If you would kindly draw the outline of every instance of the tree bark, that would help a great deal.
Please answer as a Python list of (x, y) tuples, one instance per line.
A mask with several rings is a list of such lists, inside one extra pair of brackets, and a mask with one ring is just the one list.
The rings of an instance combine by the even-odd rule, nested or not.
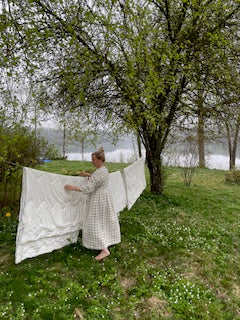
[(147, 150), (146, 148), (146, 155), (147, 165), (149, 170), (150, 176), (150, 180), (151, 192), (155, 193), (160, 194), (163, 192), (164, 186), (164, 178), (162, 165), (162, 161), (160, 157), (160, 154), (158, 158), (157, 158), (152, 154), (151, 150)]
[(203, 113), (200, 109), (200, 111), (198, 114), (198, 130), (197, 128), (198, 136), (198, 142), (199, 160), (199, 166), (200, 168), (204, 168), (206, 167), (205, 160), (205, 142), (204, 125), (204, 120)]
[(230, 170), (234, 168), (236, 163), (236, 155), (233, 151), (233, 149), (230, 154), (229, 163), (229, 168)]
[(234, 166), (233, 160), (232, 155), (233, 157), (232, 148), (232, 144), (230, 130), (228, 123), (229, 122), (225, 122), (226, 129), (227, 135), (228, 146), (229, 154), (229, 169), (231, 170)]
[(82, 162), (84, 159), (84, 137), (81, 141), (81, 148), (82, 158)]
[(159, 134), (160, 135), (154, 134), (156, 135), (148, 136), (145, 131), (144, 137), (142, 137), (142, 141), (145, 147), (146, 151), (146, 162), (149, 170), (150, 178), (150, 184), (151, 192), (158, 194), (162, 194), (164, 187), (164, 178), (161, 155), (163, 150), (162, 140), (162, 136)]
[(198, 144), (199, 162), (199, 166), (200, 168), (204, 168), (206, 167), (205, 160), (205, 142), (204, 123), (204, 105), (203, 107), (204, 101), (204, 90), (202, 89), (198, 89), (197, 94), (197, 115), (198, 119), (197, 134)]
[(236, 156), (238, 139), (240, 128), (240, 111), (239, 113), (236, 124), (235, 129), (233, 141), (231, 139), (231, 130), (229, 125), (227, 121), (225, 124), (226, 126), (227, 136), (228, 145), (229, 155), (229, 168), (230, 170), (234, 168), (236, 165)]
[(233, 144), (232, 156), (231, 158), (230, 169), (234, 168), (236, 164), (236, 158), (237, 146), (239, 133), (240, 127), (240, 111), (239, 113), (236, 125), (234, 137)]
[(138, 148), (139, 158), (143, 157), (142, 156), (141, 144), (141, 140), (139, 135), (137, 132), (137, 142)]
[(65, 158), (66, 154), (65, 146), (66, 142), (66, 125), (64, 121), (63, 134), (63, 158)]

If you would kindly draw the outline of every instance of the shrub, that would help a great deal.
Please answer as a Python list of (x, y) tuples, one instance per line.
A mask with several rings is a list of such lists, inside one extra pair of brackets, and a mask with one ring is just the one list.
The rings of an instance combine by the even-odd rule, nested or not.
[(39, 159), (47, 154), (56, 156), (58, 155), (55, 149), (51, 146), (49, 146), (47, 141), (40, 137), (36, 137), (34, 133), (29, 129), (17, 124), (12, 127), (0, 126), (0, 204), (3, 206), (11, 206), (18, 203), (20, 194), (22, 169), (23, 166), (34, 167), (39, 161)]
[(225, 180), (227, 183), (231, 183), (240, 184), (240, 168), (236, 167), (234, 167), (234, 168), (228, 171), (225, 175)]
[(46, 150), (44, 154), (44, 158), (49, 159), (64, 159), (61, 156), (60, 152), (59, 151), (55, 145), (51, 144), (52, 145), (48, 145)]
[(190, 167), (181, 167), (181, 173), (185, 186), (190, 186), (192, 179), (194, 175), (195, 167), (188, 166)]

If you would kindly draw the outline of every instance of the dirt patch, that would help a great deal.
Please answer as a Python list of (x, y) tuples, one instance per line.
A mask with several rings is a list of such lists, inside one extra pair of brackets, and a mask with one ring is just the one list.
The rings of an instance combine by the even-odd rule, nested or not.
[(196, 262), (195, 262), (190, 265), (191, 266), (186, 266), (186, 267), (189, 271), (184, 272), (183, 277), (189, 280), (195, 279), (200, 277), (199, 276), (199, 275), (201, 268), (200, 264)]
[(185, 218), (186, 217), (186, 213), (184, 211), (180, 211), (178, 215), (178, 218), (181, 220)]
[(236, 284), (233, 285), (233, 290), (232, 291), (235, 296), (240, 299), (240, 286), (239, 286)]
[(169, 306), (167, 301), (159, 298), (155, 296), (150, 297), (152, 298), (147, 299), (147, 305), (148, 309), (153, 310), (154, 310), (158, 311), (159, 315), (164, 318), (167, 318), (172, 316), (173, 315), (169, 312), (168, 307)]
[(75, 308), (74, 317), (74, 319), (84, 320), (84, 318), (80, 310), (81, 309)]
[(10, 254), (7, 254), (0, 257), (0, 264), (7, 264), (9, 262), (10, 258)]
[(135, 280), (129, 278), (125, 278), (121, 280), (120, 283), (123, 288), (128, 289), (134, 286), (135, 286), (136, 282)]
[(166, 301), (162, 300), (161, 300), (158, 298), (154, 296), (153, 296), (147, 300), (147, 302), (148, 306), (152, 309), (159, 309), (159, 307), (163, 306), (164, 304), (164, 307), (167, 303)]

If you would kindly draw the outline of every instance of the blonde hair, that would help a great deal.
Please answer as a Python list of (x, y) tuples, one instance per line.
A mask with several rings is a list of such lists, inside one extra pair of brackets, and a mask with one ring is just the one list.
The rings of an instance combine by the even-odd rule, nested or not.
[(100, 149), (92, 153), (92, 155), (95, 155), (98, 160), (102, 160), (102, 162), (105, 162), (105, 156), (104, 149), (101, 147)]

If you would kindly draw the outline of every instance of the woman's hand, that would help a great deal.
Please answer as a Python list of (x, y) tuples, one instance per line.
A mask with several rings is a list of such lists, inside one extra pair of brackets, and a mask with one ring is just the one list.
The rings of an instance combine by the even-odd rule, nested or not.
[(78, 176), (87, 177), (91, 177), (91, 174), (84, 171), (82, 172), (77, 173), (80, 175)]
[(64, 186), (65, 190), (76, 190), (76, 187), (75, 187), (71, 185), (66, 185)]

